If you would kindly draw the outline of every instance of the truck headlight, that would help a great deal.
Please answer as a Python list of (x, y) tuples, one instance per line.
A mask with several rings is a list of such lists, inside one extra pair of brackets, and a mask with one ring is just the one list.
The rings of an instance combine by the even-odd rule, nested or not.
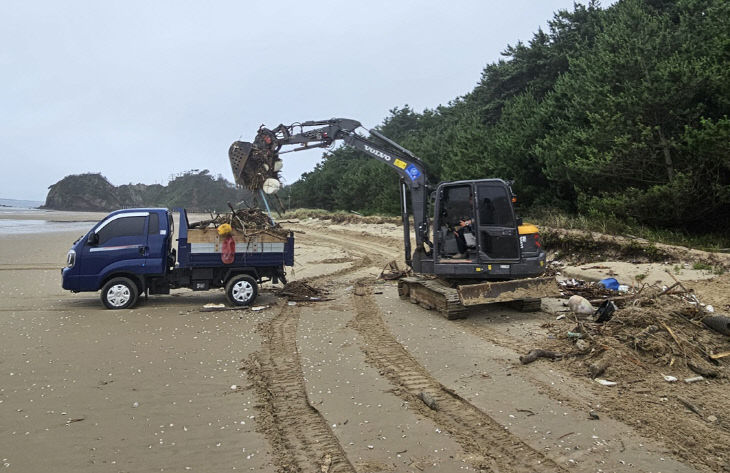
[(68, 268), (72, 268), (75, 264), (76, 256), (76, 251), (72, 249), (68, 251), (67, 258), (67, 266)]

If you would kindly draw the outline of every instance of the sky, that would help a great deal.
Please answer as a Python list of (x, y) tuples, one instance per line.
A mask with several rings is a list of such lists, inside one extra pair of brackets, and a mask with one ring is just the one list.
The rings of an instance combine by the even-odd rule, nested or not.
[[(410, 106), (418, 112), (439, 106), (474, 90), (486, 65), (499, 60), (507, 45), (527, 40), (560, 9), (573, 10), (573, 0), (338, 1), (103, 1), (9, 1), (0, 6), (0, 105), (0, 197), (44, 201), (48, 187), (69, 174), (100, 172), (116, 185), (132, 183), (165, 184), (176, 174), (197, 168), (233, 180), (226, 152), (234, 140), (252, 141), (259, 126), (340, 117), (356, 119), (368, 128), (378, 126), (394, 107)], [(290, 184), (321, 160), (321, 149), (285, 155), (283, 179)]]

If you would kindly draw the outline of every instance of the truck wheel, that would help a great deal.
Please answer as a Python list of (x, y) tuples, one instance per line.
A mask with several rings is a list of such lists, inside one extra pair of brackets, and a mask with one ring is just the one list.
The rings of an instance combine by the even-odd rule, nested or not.
[(129, 279), (124, 277), (118, 277), (112, 279), (105, 284), (101, 291), (101, 300), (108, 309), (123, 309), (130, 308), (136, 303), (138, 296), (138, 289), (135, 283)]
[(233, 305), (242, 306), (250, 305), (255, 299), (257, 295), (258, 289), (255, 279), (249, 275), (241, 274), (231, 278), (226, 285), (226, 295), (228, 299)]

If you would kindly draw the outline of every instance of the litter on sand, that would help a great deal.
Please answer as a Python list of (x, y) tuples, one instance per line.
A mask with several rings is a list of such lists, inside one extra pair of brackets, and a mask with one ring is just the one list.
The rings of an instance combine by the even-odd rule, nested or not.
[(704, 380), (705, 378), (702, 376), (698, 376), (694, 377), (686, 378), (685, 377), (684, 382), (688, 384)]
[(568, 306), (572, 312), (581, 315), (592, 315), (596, 310), (591, 304), (588, 300), (581, 296), (577, 295), (572, 295), (568, 301)]
[(595, 381), (604, 386), (615, 386), (619, 383), (616, 382), (603, 379), (596, 379)]

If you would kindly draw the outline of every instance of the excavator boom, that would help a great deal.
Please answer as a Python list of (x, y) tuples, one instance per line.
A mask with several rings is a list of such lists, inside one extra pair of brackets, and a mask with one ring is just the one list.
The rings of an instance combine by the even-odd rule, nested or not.
[(358, 121), (347, 119), (333, 119), (324, 121), (309, 121), (287, 126), (282, 124), (272, 130), (261, 125), (253, 142), (235, 141), (229, 149), (229, 159), (236, 183), (255, 191), (262, 189), (264, 183), (269, 179), (279, 180), (279, 172), (281, 168), (280, 149), (286, 145), (301, 145), (295, 148), (281, 153), (304, 150), (314, 148), (325, 148), (331, 146), (336, 139), (343, 139), (362, 125)]
[[(319, 147), (329, 147), (337, 140), (342, 140), (345, 144), (389, 165), (401, 178), (401, 206), (404, 225), (405, 257), (406, 263), (416, 271), (420, 271), (420, 259), (433, 247), (429, 237), (430, 226), (427, 205), (428, 180), (424, 163), (411, 152), (374, 130), (369, 130), (371, 137), (365, 137), (356, 132), (361, 126), (360, 122), (351, 119), (334, 118), (329, 120), (301, 122), (290, 125), (280, 125), (272, 129), (261, 126), (252, 142), (234, 141), (229, 150), (229, 158), (236, 183), (255, 191), (262, 190), (268, 193), (277, 191), (281, 186), (279, 173), (282, 164), (280, 154), (299, 151)], [(411, 254), (409, 211), (407, 203), (407, 191), (410, 191), (411, 203), (410, 213), (412, 213), (414, 221), (416, 245), (415, 254)], [(292, 145), (297, 146), (283, 151), (282, 147)], [(429, 250), (423, 247), (425, 242)]]

